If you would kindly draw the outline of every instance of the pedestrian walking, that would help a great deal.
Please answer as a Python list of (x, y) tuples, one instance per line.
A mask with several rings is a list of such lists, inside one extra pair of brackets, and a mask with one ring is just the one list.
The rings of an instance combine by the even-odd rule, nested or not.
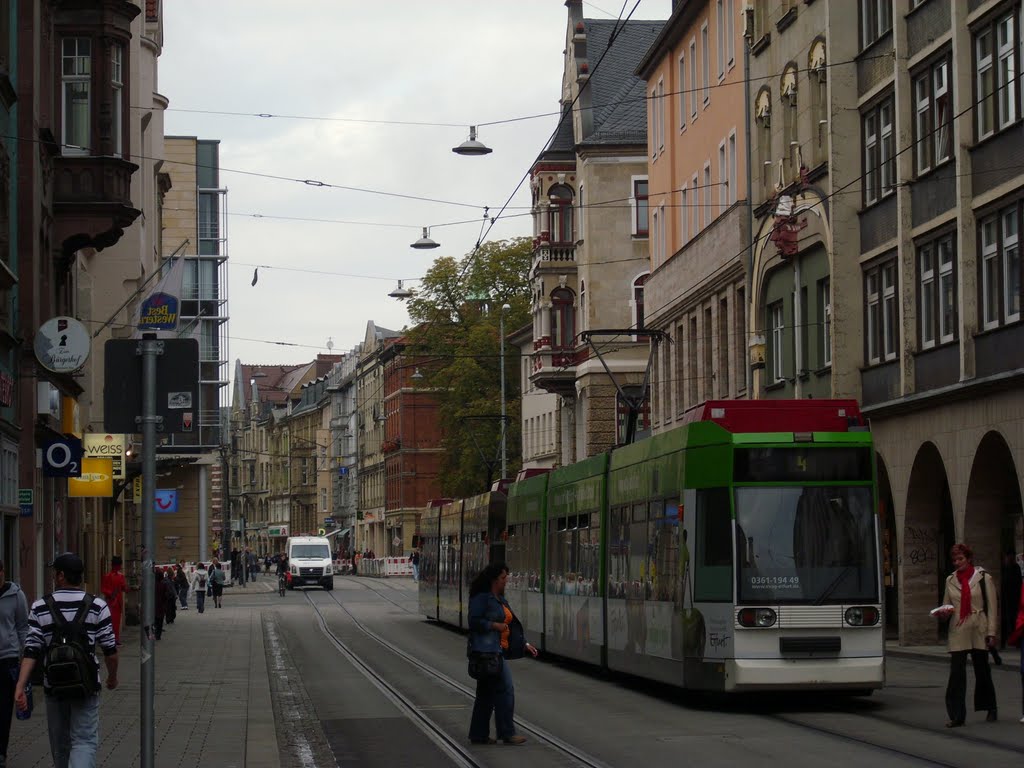
[(28, 632), (28, 607), (26, 597), (17, 584), (7, 581), (4, 563), (0, 560), (0, 768), (6, 767), (6, 760), (15, 694), (15, 685), (19, 675), (20, 660)]
[(32, 604), (28, 620), (29, 628), (15, 692), (15, 704), (21, 710), (27, 710), (28, 703), (25, 689), (37, 664), (43, 663), (47, 723), (52, 758), (56, 768), (84, 768), (95, 765), (98, 738), (100, 675), (94, 648), (97, 643), (102, 650), (107, 671), (106, 687), (111, 691), (118, 687), (118, 654), (109, 608), (104, 599), (87, 594), (81, 587), (85, 564), (74, 553), (63, 553), (52, 562), (55, 591)]
[(205, 565), (200, 561), (192, 577), (191, 588), (195, 595), (197, 612), (200, 614), (204, 613), (205, 607), (205, 603), (210, 577)]
[(111, 621), (116, 643), (119, 647), (121, 633), (124, 602), (124, 596), (127, 591), (127, 583), (122, 570), (122, 558), (115, 554), (111, 559), (111, 569), (103, 578), (101, 582), (101, 592), (108, 605), (111, 616)]
[(419, 572), (420, 554), (418, 550), (413, 550), (410, 556), (410, 560), (412, 567), (414, 583), (419, 581)]
[(160, 640), (162, 637), (168, 602), (169, 587), (162, 571), (159, 567), (154, 567), (154, 581), (155, 585), (154, 604), (154, 624), (152, 628), (153, 636), (155, 640)]
[(1000, 606), (1002, 610), (1000, 626), (1001, 638), (1003, 647), (1012, 647), (1007, 638), (1014, 630), (1018, 600), (1024, 581), (1020, 567), (1012, 550), (1007, 550), (1003, 555), (1000, 583)]
[(210, 577), (210, 587), (215, 607), (219, 609), (222, 607), (222, 600), (223, 590), (226, 579), (221, 564), (215, 561), (211, 566)]
[(509, 661), (521, 658), (527, 653), (537, 657), (538, 650), (525, 640), (523, 627), (512, 611), (505, 597), (505, 588), (509, 573), (508, 566), (503, 563), (492, 563), (485, 567), (470, 584), (469, 617), (469, 658), (471, 672), (477, 681), (476, 694), (470, 722), (469, 738), (472, 744), (487, 744), (496, 743), (489, 735), (491, 714), (494, 713), (497, 739), (506, 744), (517, 745), (525, 743), (525, 737), (516, 734), (514, 722), (514, 689)]
[(185, 570), (184, 566), (179, 564), (177, 567), (174, 578), (175, 588), (182, 610), (188, 610), (189, 580)]
[(270, 574), (269, 573), (270, 568), (272, 564), (271, 556), (267, 555), (264, 560), (264, 575)]
[(1024, 586), (1022, 586), (1019, 597), (1018, 608), (1013, 630), (1008, 637), (1008, 645), (1011, 647), (1015, 646), (1020, 648), (1021, 652), (1021, 666), (1020, 671), (1021, 675), (1022, 697), (1022, 715), (1020, 723), (1024, 725)]
[(993, 722), (997, 720), (997, 703), (988, 661), (989, 648), (995, 648), (998, 605), (996, 590), (991, 577), (983, 568), (973, 564), (973, 552), (968, 545), (960, 543), (951, 547), (950, 554), (955, 570), (946, 580), (944, 601), (945, 606), (934, 613), (942, 619), (952, 619), (948, 635), (948, 651), (950, 655), (950, 673), (945, 697), (948, 717), (947, 728), (964, 726), (966, 718), (966, 670), (967, 656), (971, 657), (975, 675), (974, 711), (987, 711), (986, 721)]
[(239, 575), (241, 572), (241, 554), (237, 548), (231, 550), (230, 557), (230, 564), (232, 581), (239, 580)]
[(165, 593), (166, 606), (165, 607), (165, 621), (168, 626), (174, 623), (176, 619), (177, 605), (177, 590), (169, 567), (164, 569), (162, 574), (164, 582), (166, 586)]

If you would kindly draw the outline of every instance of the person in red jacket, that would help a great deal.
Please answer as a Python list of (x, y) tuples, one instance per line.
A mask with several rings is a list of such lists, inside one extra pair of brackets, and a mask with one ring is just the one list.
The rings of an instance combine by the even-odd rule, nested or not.
[[(1022, 714), (1024, 714), (1024, 586), (1022, 586), (1020, 600), (1015, 627), (1013, 631), (1008, 638), (1007, 642), (1008, 646), (1015, 646), (1021, 648), (1021, 671), (1022, 693)], [(1024, 716), (1022, 716), (1020, 722), (1024, 725)]]
[(101, 587), (101, 592), (109, 607), (116, 645), (121, 646), (120, 638), (124, 601), (124, 595), (127, 590), (127, 583), (122, 571), (122, 557), (114, 555), (111, 559), (111, 570), (102, 578)]

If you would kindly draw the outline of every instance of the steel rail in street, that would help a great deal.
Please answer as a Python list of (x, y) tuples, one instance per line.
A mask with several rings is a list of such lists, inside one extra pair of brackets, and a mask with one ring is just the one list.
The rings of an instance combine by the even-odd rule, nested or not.
[[(417, 669), (470, 699), (475, 699), (475, 691), (403, 650), (369, 629), (331, 592), (327, 592), (334, 604), (343, 610), (362, 633)], [(517, 716), (514, 720), (520, 729), (532, 735), (534, 738), (574, 761), (585, 768), (612, 768), (609, 765), (587, 754), (536, 725)], [(321, 611), (308, 592), (303, 592), (317, 613), (322, 627), (332, 638), (335, 643), (344, 645), (326, 625)], [(459, 749), (468, 752), (460, 744), (445, 733), (446, 741), (456, 743)], [(415, 705), (406, 698), (406, 707), (414, 709)], [(371, 588), (372, 592), (384, 597), (381, 593)], [(417, 712), (418, 717), (426, 719), (423, 715)]]

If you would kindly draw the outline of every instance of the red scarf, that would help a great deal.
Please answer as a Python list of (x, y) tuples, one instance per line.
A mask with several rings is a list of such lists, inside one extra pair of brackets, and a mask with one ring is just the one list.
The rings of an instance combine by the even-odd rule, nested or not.
[(959, 580), (961, 589), (961, 597), (959, 621), (957, 626), (962, 625), (972, 613), (970, 580), (975, 573), (975, 569), (972, 565), (965, 569), (956, 571), (957, 580)]

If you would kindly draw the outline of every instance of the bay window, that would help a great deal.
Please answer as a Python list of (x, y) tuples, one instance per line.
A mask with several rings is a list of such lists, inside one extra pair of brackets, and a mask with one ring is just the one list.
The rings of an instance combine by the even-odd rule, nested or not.
[(569, 289), (560, 288), (553, 291), (551, 295), (551, 317), (552, 347), (556, 349), (573, 349), (575, 342), (573, 295)]
[(112, 123), (112, 134), (113, 154), (117, 157), (123, 157), (123, 130), (124, 112), (123, 91), (124, 87), (123, 70), (123, 46), (115, 43), (111, 47)]
[(549, 228), (552, 242), (561, 243), (570, 243), (574, 241), (573, 201), (573, 190), (567, 186), (562, 184), (558, 184), (549, 189)]
[(61, 95), (62, 111), (62, 150), (64, 154), (88, 154), (91, 146), (91, 66), (92, 42), (89, 38), (79, 37), (70, 37), (62, 40), (62, 91)]

